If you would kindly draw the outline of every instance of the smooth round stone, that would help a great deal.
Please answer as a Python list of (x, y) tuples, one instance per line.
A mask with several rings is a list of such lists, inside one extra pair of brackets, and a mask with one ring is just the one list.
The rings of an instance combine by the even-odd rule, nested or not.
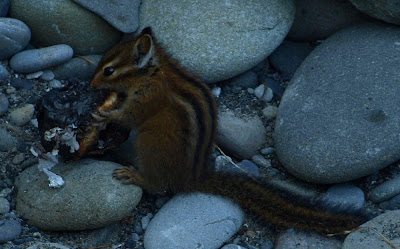
[(6, 198), (0, 197), (0, 215), (8, 213), (10, 210), (10, 204), (8, 200)]
[(294, 229), (289, 229), (284, 231), (278, 235), (275, 245), (274, 249), (296, 249), (301, 248), (306, 249), (304, 248), (311, 249), (322, 249), (320, 248), (329, 249), (340, 249), (342, 242), (336, 238), (329, 237), (320, 235), (320, 234), (303, 231), (299, 231)]
[(0, 65), (0, 83), (3, 80), (7, 79), (10, 75), (10, 74), (6, 68), (2, 65)]
[(244, 220), (244, 215), (241, 209), (231, 201), (225, 198), (201, 193), (193, 193), (188, 195), (179, 195), (174, 197), (159, 210), (151, 221), (145, 233), (144, 240), (144, 247), (147, 249), (156, 249), (161, 248), (165, 249), (188, 248), (202, 248), (215, 249), (219, 248), (240, 229)]
[(400, 176), (398, 176), (394, 178), (386, 181), (370, 191), (370, 198), (372, 202), (378, 203), (389, 200), (390, 199), (400, 194)]
[(55, 67), (53, 71), (57, 79), (64, 79), (75, 78), (81, 80), (87, 80), (87, 81), (91, 80), (93, 76), (98, 63), (101, 59), (103, 55), (88, 55), (83, 57), (91, 61), (92, 62), (85, 61), (84, 59), (77, 57), (72, 59), (65, 63)]
[(167, 0), (162, 1), (154, 0), (143, 1), (140, 10), (140, 30), (148, 26), (152, 26), (155, 36), (170, 53), (176, 59), (186, 68), (206, 82), (215, 82), (231, 78), (252, 68), (262, 61), (280, 44), (290, 28), (295, 15), (294, 1), (280, 0), (254, 0), (250, 2), (237, 0), (225, 1), (206, 0), (202, 1), (185, 0), (181, 1)]
[(39, 49), (26, 50), (19, 53), (13, 56), (10, 61), (10, 67), (15, 71), (19, 73), (30, 73), (46, 69), (50, 67), (59, 65), (71, 59), (74, 53), (71, 47), (64, 44), (60, 44), (56, 45)]
[(9, 107), (9, 103), (8, 99), (6, 95), (0, 92), (0, 116), (1, 116), (7, 112)]
[(242, 159), (249, 159), (253, 156), (258, 153), (258, 151), (265, 143), (265, 139), (266, 131), (261, 120), (258, 116), (248, 117), (243, 118), (230, 111), (223, 111), (218, 114), (218, 120), (219, 118), (217, 133), (217, 140), (220, 147), (228, 153), (230, 153)]
[(0, 17), (0, 61), (4, 60), (9, 58), (18, 52), (24, 49), (30, 40), (31, 36), (31, 32), (28, 26), (23, 22), (19, 20), (12, 18), (8, 18)]
[(58, 44), (67, 44), (72, 47), (76, 54), (83, 55), (89, 54), (104, 53), (120, 40), (120, 32), (115, 29), (100, 17), (70, 0), (12, 0), (9, 15), (22, 21), (28, 25), (32, 31), (32, 44), (38, 47), (46, 47)]
[(28, 104), (24, 106), (16, 109), (10, 113), (10, 118), (12, 122), (18, 126), (23, 126), (27, 124), (32, 118), (35, 110), (34, 106), (32, 104)]
[(5, 129), (0, 128), (0, 151), (3, 152), (7, 152), (17, 146), (18, 140), (13, 136)]
[(383, 0), (379, 1), (373, 0), (349, 0), (356, 8), (372, 17), (382, 20), (389, 23), (400, 25), (400, 5), (398, 0)]
[(11, 86), (16, 87), (14, 88), (21, 89), (32, 90), (33, 88), (33, 81), (19, 78), (11, 78)]
[(5, 243), (9, 241), (13, 240), (19, 236), (22, 232), (22, 227), (20, 223), (18, 221), (14, 220), (0, 220), (0, 244)]
[(400, 48), (400, 27), (377, 24), (362, 24), (340, 31), (326, 40), (311, 53), (297, 70), (283, 96), (278, 111), (274, 136), (276, 152), (283, 166), (292, 174), (307, 181), (319, 183), (338, 183), (355, 179), (368, 175), (400, 159), (398, 128), (400, 120), (400, 59), (398, 55)]
[(58, 243), (46, 243), (38, 242), (40, 243), (36, 243), (28, 247), (27, 249), (45, 249), (47, 248), (52, 249), (72, 249), (69, 247), (67, 247)]
[(50, 188), (47, 176), (35, 166), (33, 166), (25, 170), (18, 176), (15, 184), (18, 189), (16, 211), (26, 219), (30, 225), (36, 226), (42, 229), (55, 231), (60, 230), (81, 230), (98, 228), (118, 222), (126, 216), (128, 216), (140, 200), (142, 192), (140, 188), (134, 185), (124, 184), (120, 181), (113, 179), (112, 174), (115, 169), (121, 165), (104, 161), (98, 161), (89, 159), (62, 164), (58, 164), (51, 169), (52, 172), (62, 177), (65, 182), (63, 187), (56, 189)]
[(347, 210), (360, 210), (363, 206), (365, 202), (365, 198), (364, 193), (360, 188), (347, 184), (338, 184), (338, 185), (331, 186), (323, 196), (323, 205), (326, 205), (327, 207), (331, 207), (335, 208), (336, 207), (340, 210), (346, 211)]
[[(400, 234), (398, 229), (400, 226), (400, 210), (395, 211), (388, 211), (369, 221), (360, 226), (364, 227), (355, 231), (349, 234), (346, 238), (341, 248), (344, 249), (350, 249), (361, 248), (365, 249), (390, 248), (400, 248)], [(386, 241), (382, 239), (381, 235), (388, 239), (395, 247), (390, 246)], [(367, 229), (372, 228), (374, 229)]]
[(93, 1), (89, 0), (73, 0), (77, 3), (100, 16), (114, 27), (121, 31), (125, 33), (131, 33), (136, 31), (139, 25), (139, 7), (141, 3), (141, 0), (120, 0), (116, 1), (102, 0)]

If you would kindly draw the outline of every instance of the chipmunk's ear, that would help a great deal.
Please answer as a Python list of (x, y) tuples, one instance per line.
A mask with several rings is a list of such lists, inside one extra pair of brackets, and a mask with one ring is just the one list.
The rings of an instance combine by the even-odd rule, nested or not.
[(136, 41), (134, 48), (135, 58), (135, 63), (137, 67), (142, 68), (148, 64), (151, 60), (153, 56), (154, 52), (154, 48), (153, 39), (151, 35), (151, 28), (149, 27), (143, 30)]

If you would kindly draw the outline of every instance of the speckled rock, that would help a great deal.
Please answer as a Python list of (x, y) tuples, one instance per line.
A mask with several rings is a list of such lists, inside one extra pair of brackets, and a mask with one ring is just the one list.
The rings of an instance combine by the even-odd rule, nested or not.
[(3, 152), (7, 152), (12, 149), (16, 147), (17, 145), (18, 140), (5, 129), (1, 128), (0, 129), (0, 151)]
[(218, 196), (208, 195), (200, 193), (191, 193), (193, 194), (175, 196), (158, 211), (147, 228), (144, 238), (144, 247), (147, 249), (153, 249), (200, 248), (215, 249), (219, 248), (240, 229), (244, 220), (244, 215), (240, 208), (229, 200)]
[(18, 237), (22, 232), (22, 228), (21, 224), (18, 221), (14, 220), (0, 220), (0, 244), (10, 241)]
[(349, 1), (337, 0), (295, 0), (296, 13), (295, 18), (292, 26), (288, 34), (289, 39), (301, 41), (313, 41), (321, 39), (325, 39), (336, 32), (344, 28), (360, 22), (365, 21), (368, 17), (357, 10)]
[(382, 0), (378, 1), (374, 0), (349, 0), (356, 8), (372, 17), (382, 20), (389, 23), (400, 25), (400, 5), (398, 0)]
[(0, 82), (6, 79), (10, 76), (10, 74), (6, 68), (2, 65), (0, 65)]
[(31, 37), (31, 32), (29, 28), (26, 24), (19, 20), (12, 18), (8, 18), (0, 17), (0, 61), (4, 60), (9, 58), (26, 47)]
[(59, 65), (71, 59), (74, 53), (71, 47), (67, 45), (62, 44), (52, 46), (38, 49), (26, 50), (18, 53), (11, 58), (10, 63), (10, 67), (14, 70), (19, 73), (30, 73), (49, 68), (50, 67)]
[(342, 244), (340, 240), (333, 238), (320, 235), (316, 233), (307, 232), (303, 231), (298, 231), (294, 229), (289, 229), (278, 235), (275, 245), (274, 249), (322, 249), (320, 248), (329, 249), (340, 249)]
[(28, 104), (24, 106), (16, 109), (11, 112), (10, 114), (10, 118), (12, 122), (18, 126), (23, 126), (27, 124), (32, 118), (35, 110), (34, 106), (32, 104)]
[(142, 191), (139, 187), (132, 185), (128, 185), (112, 178), (112, 173), (115, 168), (120, 166), (116, 163), (88, 159), (64, 164), (59, 164), (52, 168), (52, 172), (56, 173), (64, 179), (65, 183), (63, 187), (56, 189), (48, 187), (49, 182), (46, 176), (43, 172), (39, 171), (37, 166), (33, 166), (27, 169), (20, 174), (15, 183), (18, 189), (16, 210), (20, 214), (32, 225), (47, 230), (81, 230), (99, 228), (119, 221), (129, 214), (134, 208), (140, 200)]
[(378, 203), (389, 200), (390, 199), (400, 194), (400, 176), (398, 176), (394, 178), (386, 181), (370, 191), (370, 198), (372, 202)]
[[(361, 248), (366, 249), (389, 248), (387, 249), (393, 248), (388, 243), (383, 240), (377, 232), (380, 233), (388, 239), (396, 248), (400, 248), (400, 234), (398, 229), (400, 226), (400, 209), (395, 211), (387, 211), (383, 214), (367, 222), (362, 225), (363, 228), (349, 234), (346, 238), (342, 246), (342, 249), (350, 249)], [(376, 231), (367, 228), (372, 228), (378, 230)]]
[(120, 0), (116, 1), (102, 0), (93, 1), (87, 0), (73, 0), (77, 3), (100, 16), (114, 27), (121, 31), (125, 33), (131, 33), (136, 31), (139, 25), (139, 18), (138, 20), (139, 12), (139, 7), (141, 3), (141, 0)]
[(120, 33), (100, 17), (70, 0), (32, 0), (28, 1), (22, 0), (12, 0), (9, 15), (26, 23), (32, 29), (32, 44), (38, 47), (45, 47), (60, 44), (67, 44), (71, 46), (76, 54), (82, 55), (91, 54), (102, 54), (119, 41), (120, 37)]
[(248, 117), (241, 117), (230, 111), (221, 111), (218, 117), (219, 119), (217, 131), (217, 142), (220, 147), (228, 153), (230, 153), (242, 159), (249, 159), (259, 152), (257, 151), (266, 143), (266, 131), (261, 120), (258, 116)]
[(397, 54), (400, 48), (400, 27), (376, 24), (365, 24), (355, 26), (341, 31), (332, 36), (314, 50), (297, 70), (283, 96), (278, 112), (274, 136), (276, 152), (283, 165), (290, 173), (307, 181), (319, 183), (338, 183), (358, 178), (372, 173), (400, 159), (400, 148), (398, 144), (398, 125), (400, 121), (400, 78), (400, 58)]
[(10, 210), (10, 204), (8, 200), (6, 198), (0, 197), (0, 215), (2, 215), (8, 213)]
[(83, 57), (94, 63), (92, 64), (85, 60), (77, 57), (72, 59), (65, 63), (55, 67), (53, 71), (57, 79), (64, 79), (75, 78), (80, 80), (84, 80), (88, 81), (92, 79), (97, 65), (102, 57), (102, 55), (88, 55)]
[(145, 0), (140, 7), (140, 30), (148, 26), (152, 27), (156, 37), (171, 54), (187, 68), (206, 82), (214, 82), (230, 78), (246, 71), (255, 66), (264, 59), (280, 44), (287, 33), (292, 23), (295, 11), (293, 0), (264, 0), (242, 1), (238, 0), (226, 1), (217, 1), (213, 0), (199, 1), (185, 0), (181, 1), (167, 0), (162, 1), (152, 0)]

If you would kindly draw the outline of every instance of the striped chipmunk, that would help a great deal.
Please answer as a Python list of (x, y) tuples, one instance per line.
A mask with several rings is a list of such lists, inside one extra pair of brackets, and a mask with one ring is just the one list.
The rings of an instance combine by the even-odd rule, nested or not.
[(122, 100), (116, 108), (106, 111), (100, 110), (93, 114), (95, 121), (94, 126), (103, 127), (110, 122), (116, 123), (136, 131), (135, 149), (137, 158), (135, 167), (125, 167), (116, 169), (113, 176), (118, 179), (124, 179), (125, 183), (138, 185), (148, 192), (157, 192), (184, 193), (196, 191), (225, 196), (234, 200), (242, 207), (267, 221), (279, 226), (311, 230), (327, 234), (335, 234), (354, 229), (364, 222), (363, 216), (350, 212), (344, 213), (331, 208), (320, 208), (314, 204), (308, 204), (283, 195), (268, 183), (261, 183), (248, 177), (213, 171), (208, 163), (216, 132), (217, 122), (217, 110), (215, 100), (208, 86), (177, 63), (157, 42), (152, 34), (152, 30), (148, 26), (137, 37), (120, 43), (105, 54), (98, 66), (91, 84), (92, 88), (107, 89), (118, 93)]

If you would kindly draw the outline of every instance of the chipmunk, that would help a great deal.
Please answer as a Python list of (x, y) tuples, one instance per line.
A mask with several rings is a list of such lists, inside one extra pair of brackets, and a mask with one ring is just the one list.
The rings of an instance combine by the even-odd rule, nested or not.
[(160, 192), (185, 193), (195, 191), (226, 196), (238, 202), (242, 207), (251, 211), (277, 226), (292, 227), (324, 233), (338, 233), (355, 228), (364, 221), (362, 216), (348, 213), (339, 213), (301, 204), (284, 196), (266, 184), (261, 184), (250, 178), (212, 170), (208, 163), (216, 132), (217, 122), (217, 109), (215, 100), (208, 86), (182, 67), (166, 52), (161, 47), (153, 36), (151, 28), (147, 27), (134, 39), (119, 44), (106, 53), (98, 65), (93, 79), (90, 84), (92, 88), (108, 89), (125, 96), (121, 105), (115, 109), (94, 113), (95, 125), (100, 127), (112, 122), (137, 130), (135, 145), (137, 156), (137, 168), (125, 167), (116, 169), (113, 176), (118, 179), (125, 179), (125, 183), (137, 185), (150, 192)]

